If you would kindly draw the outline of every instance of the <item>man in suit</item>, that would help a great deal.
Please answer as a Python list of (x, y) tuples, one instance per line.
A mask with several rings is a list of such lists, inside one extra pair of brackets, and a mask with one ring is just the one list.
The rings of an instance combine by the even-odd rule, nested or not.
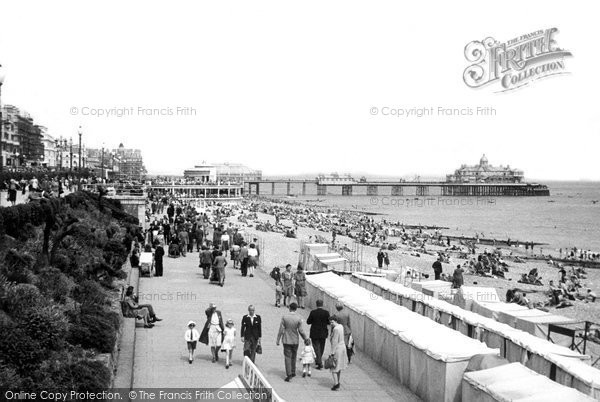
[(319, 370), (323, 368), (322, 361), (322, 357), (325, 345), (328, 335), (328, 329), (330, 313), (323, 308), (323, 300), (318, 299), (316, 303), (317, 308), (311, 311), (307, 320), (307, 324), (311, 325), (310, 332), (310, 337), (315, 351), (316, 357), (315, 361), (316, 367)]
[(289, 306), (289, 313), (285, 314), (282, 318), (276, 344), (279, 345), (281, 341), (283, 341), (286, 375), (285, 381), (288, 382), (296, 375), (295, 372), (297, 356), (297, 352), (299, 344), (299, 337), (306, 341), (307, 337), (304, 330), (301, 316), (297, 314), (297, 304), (292, 302)]
[(244, 356), (248, 356), (252, 362), (255, 362), (256, 350), (260, 342), (262, 334), (261, 317), (255, 314), (255, 309), (253, 305), (248, 305), (248, 314), (243, 317), (241, 327), (241, 340), (245, 346), (243, 348)]

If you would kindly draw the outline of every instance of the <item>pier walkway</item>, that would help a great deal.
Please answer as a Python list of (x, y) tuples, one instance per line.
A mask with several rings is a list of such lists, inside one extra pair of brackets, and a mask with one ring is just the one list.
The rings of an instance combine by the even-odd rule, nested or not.
[[(136, 328), (136, 340), (133, 376), (133, 388), (220, 388), (241, 374), (243, 354), (239, 333), (242, 316), (247, 313), (247, 304), (254, 304), (263, 321), (262, 355), (257, 355), (256, 364), (278, 395), (288, 401), (320, 401), (324, 400), (357, 401), (369, 400), (386, 401), (419, 401), (416, 396), (378, 365), (359, 351), (341, 377), (341, 387), (339, 391), (330, 391), (333, 383), (329, 370), (312, 370), (312, 377), (301, 378), (301, 362), (297, 363), (297, 376), (289, 383), (285, 383), (283, 348), (275, 344), (281, 316), (288, 310), (274, 307), (274, 290), (266, 273), (257, 269), (254, 278), (240, 276), (240, 271), (227, 267), (225, 286), (222, 288), (203, 279), (198, 264), (198, 253), (191, 253), (186, 257), (164, 259), (164, 277), (140, 278), (140, 304), (151, 303), (162, 320), (153, 329)], [(210, 302), (215, 302), (222, 312), (224, 320), (233, 318), (237, 332), (237, 347), (233, 354), (233, 366), (225, 370), (224, 354), (220, 354), (220, 362), (212, 363), (210, 357), (210, 348), (200, 343), (193, 364), (188, 364), (186, 344), (183, 338), (188, 320), (194, 320), (201, 331), (205, 321), (204, 311)], [(298, 310), (306, 319), (309, 310)], [(309, 327), (305, 325), (308, 334)]]

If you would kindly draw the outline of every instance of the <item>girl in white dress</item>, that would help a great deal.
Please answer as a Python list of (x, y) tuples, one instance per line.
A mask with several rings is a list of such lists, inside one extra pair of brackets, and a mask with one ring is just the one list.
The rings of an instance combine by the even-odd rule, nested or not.
[(302, 351), (300, 356), (303, 366), (303, 377), (307, 377), (306, 376), (308, 370), (308, 376), (311, 377), (311, 364), (315, 363), (316, 354), (312, 345), (311, 339), (307, 338), (305, 341), (305, 345)]
[(224, 331), (224, 338), (221, 347), (221, 351), (225, 351), (226, 355), (226, 370), (231, 366), (232, 356), (233, 349), (235, 348), (235, 342), (236, 330), (232, 319), (228, 319)]

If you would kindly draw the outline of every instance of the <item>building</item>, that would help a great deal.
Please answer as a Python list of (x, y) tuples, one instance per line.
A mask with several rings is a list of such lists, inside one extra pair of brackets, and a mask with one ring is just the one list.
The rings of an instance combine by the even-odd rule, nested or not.
[(17, 124), (19, 111), (17, 107), (10, 105), (4, 105), (2, 108), (2, 121), (3, 125), (2, 130), (2, 139), (1, 144), (2, 148), (0, 154), (2, 161), (2, 166), (9, 168), (16, 168), (20, 166), (20, 147), (18, 135), (18, 128)]
[(515, 169), (511, 169), (510, 166), (494, 166), (489, 164), (488, 160), (484, 154), (480, 160), (479, 164), (470, 166), (464, 164), (452, 174), (446, 176), (446, 182), (457, 183), (518, 183), (522, 182), (524, 175), (523, 171)]
[(147, 173), (146, 169), (144, 165), (141, 150), (137, 149), (131, 149), (125, 148), (121, 142), (118, 149), (114, 149), (112, 152), (116, 158), (112, 161), (118, 161), (113, 166), (113, 171), (118, 171), (118, 177), (122, 179), (140, 181), (144, 179)]
[(42, 137), (42, 143), (44, 151), (42, 162), (42, 166), (47, 168), (54, 169), (58, 166), (58, 159), (57, 140), (47, 132), (48, 130), (44, 127), (40, 126)]
[(204, 162), (191, 168), (184, 171), (184, 178), (203, 182), (239, 183), (243, 183), (247, 181), (262, 180), (262, 172), (259, 170), (254, 170), (242, 164), (228, 163), (208, 164)]
[[(72, 138), (68, 139), (61, 137), (55, 141), (56, 156), (56, 165), (58, 169), (65, 170), (79, 170), (79, 142), (74, 142)], [(81, 168), (83, 169), (87, 167), (88, 161), (87, 152), (85, 146), (82, 144)]]

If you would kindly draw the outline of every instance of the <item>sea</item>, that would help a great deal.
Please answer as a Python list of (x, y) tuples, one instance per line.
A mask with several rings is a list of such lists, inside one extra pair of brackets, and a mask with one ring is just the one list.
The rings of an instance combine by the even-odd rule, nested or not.
[(600, 252), (600, 182), (575, 182), (544, 182), (549, 187), (551, 195), (546, 197), (452, 197), (430, 196), (424, 197), (402, 196), (300, 196), (294, 199), (314, 205), (329, 206), (349, 210), (378, 214), (380, 218), (401, 222), (408, 225), (440, 226), (450, 228), (441, 231), (445, 234), (483, 237), (544, 243), (548, 246), (541, 246), (544, 254), (558, 255), (559, 248), (565, 250), (573, 247), (594, 252)]

